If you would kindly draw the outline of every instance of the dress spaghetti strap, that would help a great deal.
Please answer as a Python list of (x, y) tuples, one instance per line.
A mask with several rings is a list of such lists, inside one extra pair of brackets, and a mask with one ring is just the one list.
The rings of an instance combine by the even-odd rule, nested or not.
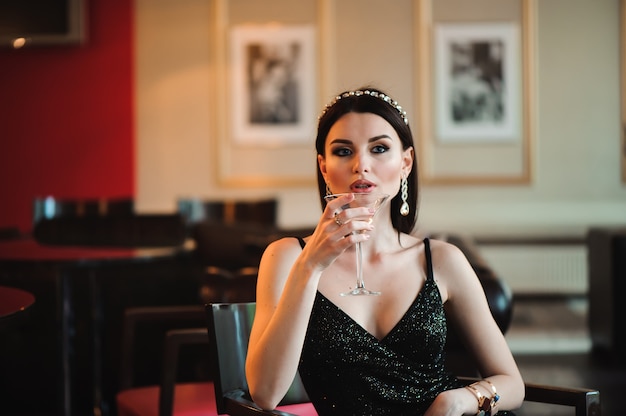
[(430, 242), (428, 238), (424, 238), (425, 250), (426, 261), (427, 271), (427, 280), (432, 280), (434, 279), (432, 262), (430, 246)]

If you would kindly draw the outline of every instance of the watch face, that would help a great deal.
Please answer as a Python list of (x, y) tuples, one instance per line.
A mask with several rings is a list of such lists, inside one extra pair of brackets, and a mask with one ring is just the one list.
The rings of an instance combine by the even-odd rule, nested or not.
[(479, 410), (486, 412), (490, 410), (491, 408), (491, 402), (490, 400), (486, 400), (486, 397), (482, 397), (480, 401), (479, 402)]

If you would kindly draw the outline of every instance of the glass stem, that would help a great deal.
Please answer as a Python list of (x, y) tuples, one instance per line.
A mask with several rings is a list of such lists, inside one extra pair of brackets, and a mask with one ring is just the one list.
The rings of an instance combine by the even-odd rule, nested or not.
[(357, 241), (356, 246), (356, 259), (357, 281), (357, 288), (360, 289), (364, 288), (363, 274), (362, 265), (362, 252), (361, 243)]

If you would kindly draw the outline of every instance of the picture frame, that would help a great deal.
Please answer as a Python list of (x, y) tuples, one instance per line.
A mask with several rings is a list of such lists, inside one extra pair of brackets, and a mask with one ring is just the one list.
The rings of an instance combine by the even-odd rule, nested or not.
[(230, 52), (232, 75), (230, 79), (231, 119), (232, 137), (235, 143), (240, 145), (271, 146), (297, 144), (310, 139), (315, 130), (315, 121), (310, 115), (314, 113), (316, 102), (315, 47), (315, 29), (313, 25), (253, 24), (236, 25), (230, 29)]
[[(329, 94), (329, 75), (332, 69), (332, 50), (329, 46), (333, 37), (334, 10), (330, 0), (302, 0), (296, 3), (289, 0), (268, 0), (262, 8), (255, 8), (254, 14), (248, 14), (248, 7), (240, 7), (242, 0), (212, 0), (210, 17), (211, 48), (209, 53), (212, 64), (209, 86), (213, 98), (208, 116), (216, 146), (213, 151), (213, 167), (219, 186), (230, 188), (270, 188), (311, 186), (315, 184), (316, 154), (313, 144), (316, 127), (316, 117), (320, 104)], [(233, 49), (237, 43), (241, 46), (244, 41), (234, 42), (231, 38), (233, 27), (246, 25), (259, 36), (271, 29), (281, 30), (286, 28), (308, 26), (314, 30), (313, 40), (301, 41), (306, 48), (310, 47), (313, 51), (312, 63), (304, 76), (312, 79), (306, 83), (316, 90), (303, 95), (313, 100), (313, 110), (307, 117), (313, 126), (309, 137), (304, 138), (293, 135), (285, 128), (271, 133), (254, 125), (247, 126), (243, 122), (240, 133), (251, 133), (234, 138), (234, 131), (237, 127), (235, 102), (239, 99), (233, 89), (237, 75), (234, 70)], [(278, 36), (267, 34), (271, 38)]]
[(621, 135), (620, 139), (621, 171), (621, 180), (622, 184), (626, 184), (626, 75), (624, 71), (626, 68), (626, 0), (621, 0), (620, 5), (620, 46), (621, 90)]
[[(530, 184), (533, 178), (533, 139), (535, 132), (535, 115), (533, 111), (535, 99), (535, 72), (536, 0), (481, 0), (483, 7), (473, 8), (457, 0), (415, 0), (414, 17), (414, 26), (416, 70), (416, 102), (419, 109), (416, 116), (416, 130), (417, 152), (421, 182), (425, 185), (495, 185)], [(504, 73), (519, 80), (517, 85), (508, 85), (515, 91), (509, 96), (516, 101), (509, 105), (515, 116), (509, 122), (498, 125), (491, 120), (491, 124), (467, 127), (446, 120), (438, 121), (441, 90), (446, 81), (440, 77), (437, 59), (438, 35), (437, 28), (443, 28), (443, 43), (461, 36), (455, 28), (483, 34), (493, 29), (495, 38), (510, 46), (518, 58), (508, 60), (516, 66), (510, 70), (504, 67)], [(479, 42), (477, 37), (470, 38), (469, 44)], [(517, 27), (518, 34), (511, 33), (513, 27)]]
[(483, 22), (481, 23), (444, 23), (435, 25), (435, 86), (436, 138), (442, 142), (505, 142), (520, 140), (520, 86), (521, 82), (520, 67), (519, 25), (512, 22)]

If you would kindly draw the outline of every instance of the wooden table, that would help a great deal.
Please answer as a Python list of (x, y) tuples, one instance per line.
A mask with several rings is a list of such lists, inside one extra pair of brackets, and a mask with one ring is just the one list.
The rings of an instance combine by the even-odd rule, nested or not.
[[(31, 239), (0, 241), (0, 284), (18, 287), (21, 283), (32, 286), (39, 279), (49, 287), (54, 287), (53, 293), (47, 288), (44, 294), (55, 297), (54, 306), (49, 307), (50, 301), (46, 303), (48, 311), (43, 312), (54, 318), (49, 322), (56, 322), (56, 337), (58, 382), (50, 381), (51, 390), (58, 384), (58, 413), (65, 415), (76, 414), (75, 404), (76, 398), (75, 390), (84, 386), (85, 380), (72, 380), (72, 375), (85, 369), (76, 369), (76, 354), (93, 357), (86, 375), (77, 378), (87, 378), (86, 382), (93, 382), (93, 404), (94, 414), (105, 413), (99, 410), (101, 403), (102, 363), (100, 358), (103, 345), (102, 332), (102, 302), (99, 283), (96, 277), (99, 270), (106, 267), (148, 263), (162, 259), (171, 259), (187, 251), (188, 247), (140, 248), (113, 248), (48, 246), (40, 244)], [(77, 298), (84, 304), (89, 305), (89, 316), (91, 352), (77, 351), (84, 346), (77, 346), (75, 322), (85, 316), (75, 317)], [(27, 295), (22, 295), (26, 297), (16, 306), (27, 308), (28, 302)], [(24, 294), (24, 290), (14, 289), (20, 292), (13, 292)], [(3, 306), (0, 299), (0, 313)], [(80, 295), (75, 294), (80, 290)]]

